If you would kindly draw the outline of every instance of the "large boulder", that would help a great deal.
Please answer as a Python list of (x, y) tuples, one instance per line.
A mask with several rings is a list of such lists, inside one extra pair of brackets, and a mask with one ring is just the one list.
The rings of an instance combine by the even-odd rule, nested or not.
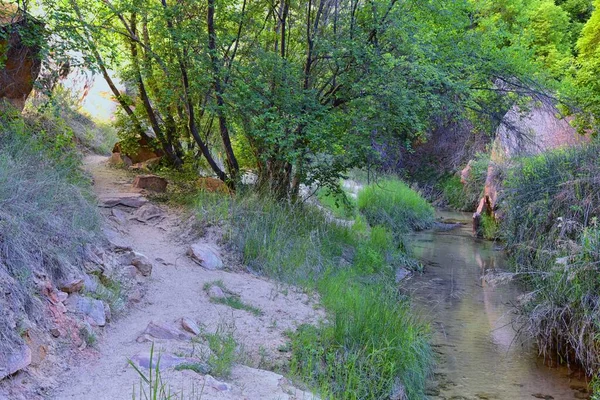
[(560, 118), (558, 110), (552, 104), (531, 104), (529, 110), (522, 110), (516, 105), (507, 112), (497, 130), (492, 147), (484, 190), (477, 209), (473, 216), (473, 227), (475, 234), (480, 232), (481, 215), (486, 214), (498, 219), (499, 196), (501, 192), (502, 176), (502, 171), (509, 167), (512, 160), (516, 157), (531, 156), (550, 150), (582, 144), (588, 141), (590, 137), (579, 134), (571, 125), (569, 118)]
[(0, 107), (7, 102), (19, 111), (23, 109), (27, 98), (32, 90), (41, 69), (40, 46), (31, 42), (30, 38), (21, 33), (27, 31), (27, 35), (36, 38), (40, 37), (43, 28), (43, 24), (20, 10), (15, 5), (3, 3), (0, 6), (0, 63)]

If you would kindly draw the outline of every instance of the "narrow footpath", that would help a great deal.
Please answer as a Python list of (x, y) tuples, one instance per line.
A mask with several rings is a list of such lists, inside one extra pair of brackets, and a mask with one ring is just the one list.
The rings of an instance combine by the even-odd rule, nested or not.
[[(127, 361), (131, 359), (145, 371), (152, 342), (164, 366), (175, 365), (182, 360), (203, 360), (207, 353), (207, 344), (201, 338), (204, 333), (232, 332), (237, 342), (238, 359), (229, 378), (222, 378), (187, 370), (178, 371), (167, 367), (163, 372), (163, 378), (175, 392), (183, 389), (186, 396), (194, 392), (194, 398), (213, 399), (311, 399), (311, 395), (296, 388), (285, 378), (278, 374), (264, 370), (285, 362), (289, 354), (285, 352), (285, 331), (304, 323), (317, 323), (323, 316), (309, 296), (297, 289), (251, 275), (243, 271), (219, 244), (219, 229), (213, 226), (200, 236), (190, 227), (190, 217), (161, 205), (149, 203), (140, 191), (132, 188), (133, 177), (121, 170), (108, 166), (106, 157), (88, 155), (84, 164), (94, 180), (94, 189), (106, 222), (105, 231), (109, 240), (119, 246), (145, 255), (153, 264), (152, 275), (141, 282), (136, 305), (125, 310), (107, 326), (95, 345), (85, 348), (60, 379), (59, 389), (49, 395), (49, 399), (98, 400), (131, 399), (135, 385), (139, 397), (140, 378)], [(186, 253), (192, 243), (208, 244), (219, 251), (225, 266), (223, 270), (208, 270), (195, 263)], [(218, 280), (226, 293), (235, 294), (244, 303), (260, 311), (254, 313), (214, 303), (211, 297), (224, 295), (220, 287), (211, 291), (206, 288)], [(196, 337), (182, 329), (182, 318), (195, 330), (202, 332)]]

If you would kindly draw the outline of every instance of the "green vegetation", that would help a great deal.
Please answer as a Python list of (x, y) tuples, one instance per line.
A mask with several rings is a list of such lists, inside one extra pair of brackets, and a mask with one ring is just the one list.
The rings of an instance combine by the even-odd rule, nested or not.
[(456, 175), (451, 175), (441, 179), (438, 184), (441, 188), (443, 197), (446, 203), (453, 209), (461, 211), (475, 211), (481, 198), (487, 175), (487, 170), (489, 162), (489, 156), (482, 154), (477, 154), (474, 160), (469, 163), (470, 167), (469, 173), (464, 184), (461, 182), (461, 178)]
[(421, 230), (430, 227), (434, 220), (434, 209), (417, 193), (412, 190), (403, 182), (396, 179), (387, 178), (367, 186), (358, 194), (358, 209), (364, 215), (371, 226), (381, 225), (386, 227), (395, 234), (403, 233), (412, 230)]
[[(223, 197), (202, 193), (198, 201), (199, 217), (208, 221), (221, 220), (227, 230), (226, 237), (241, 252), (244, 262), (252, 271), (319, 291), (331, 322), (315, 326), (306, 326), (292, 334), (292, 373), (309, 383), (326, 397), (348, 399), (357, 398), (374, 399), (384, 398), (404, 389), (410, 400), (422, 397), (426, 377), (430, 370), (432, 356), (428, 341), (428, 327), (412, 316), (406, 299), (399, 295), (393, 285), (395, 267), (412, 267), (416, 264), (396, 246), (395, 235), (387, 226), (369, 227), (364, 217), (357, 215), (354, 225), (350, 228), (330, 223), (320, 211), (309, 206), (283, 204), (250, 194), (245, 196)], [(394, 193), (394, 199), (404, 204), (427, 204), (403, 184), (390, 181), (403, 189), (401, 193)], [(410, 220), (414, 226), (425, 226), (417, 221), (418, 216), (413, 213)], [(423, 213), (425, 219), (432, 220), (432, 213)]]
[(221, 324), (215, 333), (209, 333), (204, 335), (204, 339), (208, 342), (209, 347), (211, 351), (207, 361), (209, 367), (212, 374), (218, 377), (229, 377), (231, 373), (231, 369), (238, 356), (237, 353), (237, 343), (233, 335), (233, 330), (228, 326)]
[(589, 374), (597, 374), (600, 370), (600, 355), (598, 351), (600, 332), (600, 275), (597, 267), (600, 261), (600, 228), (597, 223), (600, 212), (600, 186), (598, 180), (600, 165), (598, 154), (600, 147), (596, 142), (582, 147), (555, 151), (522, 160), (518, 166), (511, 170), (506, 182), (506, 204), (503, 208), (506, 214), (502, 228), (514, 269), (530, 287), (532, 291), (529, 301), (523, 305), (522, 311), (527, 323), (525, 328), (538, 340), (541, 350), (551, 357), (556, 351), (561, 360), (581, 363)]
[(222, 304), (228, 306), (235, 309), (242, 310), (246, 311), (256, 316), (261, 316), (264, 314), (262, 310), (254, 306), (245, 303), (241, 300), (239, 296), (232, 294), (228, 293), (225, 297), (219, 298), (220, 297), (211, 298), (211, 303)]
[(356, 214), (356, 205), (354, 200), (348, 196), (343, 191), (337, 192), (333, 192), (327, 189), (319, 189), (316, 194), (320, 204), (332, 212), (336, 218), (345, 219), (353, 219)]

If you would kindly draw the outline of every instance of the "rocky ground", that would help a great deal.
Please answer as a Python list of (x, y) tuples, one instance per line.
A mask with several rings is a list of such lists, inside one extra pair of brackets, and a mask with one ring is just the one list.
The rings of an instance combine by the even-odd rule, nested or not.
[[(29, 380), (47, 379), (47, 386), (36, 395), (48, 399), (131, 399), (134, 387), (139, 398), (140, 378), (130, 361), (144, 374), (149, 373), (151, 349), (154, 348), (154, 361), (160, 355), (160, 367), (164, 381), (176, 392), (184, 390), (186, 398), (219, 399), (305, 399), (313, 396), (296, 388), (284, 376), (268, 371), (286, 364), (288, 356), (285, 332), (303, 323), (316, 323), (324, 316), (311, 297), (297, 289), (245, 273), (236, 258), (220, 245), (219, 227), (198, 226), (196, 219), (176, 210), (149, 202), (145, 192), (132, 186), (133, 176), (124, 171), (110, 167), (105, 157), (89, 156), (85, 163), (94, 180), (94, 189), (106, 221), (104, 230), (109, 243), (110, 255), (114, 260), (110, 276), (122, 278), (108, 286), (126, 296), (109, 308), (107, 299), (92, 291), (96, 283), (87, 277), (82, 283), (76, 280), (70, 284), (85, 286), (85, 291), (76, 286), (70, 295), (62, 291), (58, 303), (67, 316), (71, 313), (81, 316), (91, 328), (77, 350), (59, 353), (46, 362), (44, 372), (26, 371), (25, 375), (13, 377), (9, 398), (18, 398), (18, 387), (26, 387)], [(210, 364), (219, 364), (219, 346), (208, 342), (212, 339), (223, 345), (230, 337), (235, 338), (235, 357), (229, 377)], [(195, 365), (193, 369), (174, 370), (180, 364)]]

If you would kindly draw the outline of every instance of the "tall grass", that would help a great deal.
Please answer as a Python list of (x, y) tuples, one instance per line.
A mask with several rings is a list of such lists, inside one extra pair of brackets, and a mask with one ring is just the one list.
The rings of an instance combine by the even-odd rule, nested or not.
[(365, 399), (386, 398), (403, 389), (410, 400), (422, 398), (424, 384), (431, 362), (427, 325), (411, 316), (406, 299), (398, 297), (391, 286), (396, 266), (409, 266), (408, 257), (399, 250), (391, 230), (384, 226), (370, 228), (362, 217), (357, 216), (352, 229), (329, 222), (319, 210), (307, 206), (282, 204), (252, 195), (225, 198), (203, 193), (197, 207), (201, 219), (214, 222), (223, 221), (229, 243), (242, 254), (244, 263), (254, 272), (317, 290), (329, 314), (330, 323), (310, 327), (306, 326), (293, 335), (293, 353), (292, 372), (312, 384), (325, 398), (346, 399)]
[(532, 289), (530, 300), (522, 308), (527, 330), (537, 338), (541, 350), (550, 355), (556, 353), (562, 360), (581, 363), (591, 375), (600, 372), (600, 243), (600, 228), (597, 223), (600, 212), (600, 144), (593, 143), (583, 147), (555, 151), (524, 159), (510, 171), (506, 183), (503, 230), (514, 269)]
[[(95, 241), (99, 220), (96, 209), (88, 192), (89, 183), (78, 169), (79, 161), (70, 147), (68, 138), (62, 137), (60, 132), (47, 132), (37, 120), (8, 119), (0, 116), (0, 274), (10, 278), (1, 280), (3, 290), (12, 293), (5, 304), (0, 298), (0, 308), (6, 307), (13, 310), (16, 319), (23, 321), (28, 318), (40, 322), (44, 319), (42, 301), (35, 292), (34, 276), (45, 276), (55, 281), (71, 273), (80, 272), (84, 244)], [(9, 321), (11, 312), (0, 312), (0, 351), (6, 350), (22, 341), (15, 330), (9, 327), (16, 321)]]
[(421, 230), (430, 227), (434, 220), (434, 209), (416, 192), (411, 189), (401, 180), (387, 178), (367, 186), (358, 194), (358, 209), (364, 215), (371, 226), (381, 225), (386, 227), (397, 235), (412, 230)]

